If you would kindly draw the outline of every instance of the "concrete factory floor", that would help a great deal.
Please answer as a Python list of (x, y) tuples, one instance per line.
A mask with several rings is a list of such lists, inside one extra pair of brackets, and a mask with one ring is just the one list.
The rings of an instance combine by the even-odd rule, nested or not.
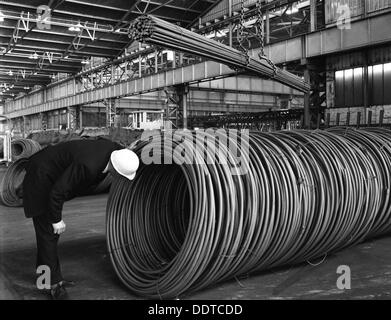
[[(352, 299), (360, 298), (377, 299), (391, 299), (391, 238), (383, 238), (362, 244), (326, 258), (324, 262), (315, 267), (308, 264), (271, 271), (255, 276), (242, 278), (217, 285), (209, 289), (181, 298), (186, 299)], [(64, 210), (64, 219), (67, 224), (67, 231), (60, 239), (60, 250), (63, 273), (66, 278), (77, 282), (77, 286), (68, 290), (71, 299), (139, 299), (130, 293), (122, 286), (112, 268), (106, 251), (105, 236), (105, 208), (107, 195), (74, 199), (66, 204)], [(35, 239), (32, 221), (24, 218), (22, 208), (7, 208), (0, 205), (0, 299), (47, 299), (47, 297), (36, 290), (34, 285)], [(352, 277), (351, 290), (342, 291), (337, 288), (336, 283), (338, 276), (336, 272), (339, 265), (347, 265), (351, 267)]]

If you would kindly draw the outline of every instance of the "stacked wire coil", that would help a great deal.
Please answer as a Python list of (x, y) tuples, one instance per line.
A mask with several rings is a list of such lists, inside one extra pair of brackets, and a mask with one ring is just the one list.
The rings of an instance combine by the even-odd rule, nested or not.
[(12, 163), (11, 163), (0, 182), (0, 203), (9, 207), (19, 207), (23, 206), (23, 202), (22, 195), (23, 195), (22, 184), (25, 174), (25, 169), (29, 157), (41, 150), (41, 145), (34, 140), (28, 139), (16, 139), (11, 142)]
[[(129, 181), (120, 177), (115, 178), (111, 188), (107, 209), (107, 242), (113, 267), (121, 281), (135, 294), (150, 298), (168, 299), (182, 296), (225, 280), (279, 266), (296, 264), (318, 258), (391, 231), (390, 181), (391, 159), (391, 131), (384, 129), (359, 130), (344, 128), (338, 128), (327, 131), (285, 131), (274, 133), (250, 132), (248, 143), (240, 141), (241, 147), (248, 147), (248, 158), (241, 163), (241, 170), (232, 165), (235, 155), (227, 148), (228, 164), (201, 162), (209, 156), (205, 138), (214, 139), (213, 134), (205, 134), (202, 139), (196, 138), (188, 142), (159, 138), (160, 132), (139, 144), (135, 150), (143, 160), (146, 150), (161, 150), (157, 158), (172, 156), (174, 160), (187, 157), (175, 148), (188, 149), (197, 159), (197, 164), (141, 164), (135, 180)], [(196, 136), (196, 132), (186, 132), (187, 136)]]
[(28, 160), (27, 158), (22, 158), (13, 162), (8, 168), (0, 182), (0, 203), (6, 206), (11, 207), (19, 207), (23, 206), (22, 192), (22, 185), (25, 174), (25, 168), (27, 164)]
[(39, 151), (41, 150), (41, 145), (37, 142), (35, 140), (29, 139), (16, 139), (11, 142), (12, 160), (14, 161), (18, 160), (22, 158), (27, 158)]

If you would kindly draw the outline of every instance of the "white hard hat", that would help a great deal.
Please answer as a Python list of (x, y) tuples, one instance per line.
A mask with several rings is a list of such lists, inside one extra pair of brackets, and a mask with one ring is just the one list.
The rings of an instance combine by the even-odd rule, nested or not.
[(135, 178), (136, 172), (139, 166), (139, 159), (137, 155), (132, 151), (128, 149), (123, 149), (112, 152), (111, 157), (111, 162), (115, 170), (121, 175), (130, 180), (132, 180)]

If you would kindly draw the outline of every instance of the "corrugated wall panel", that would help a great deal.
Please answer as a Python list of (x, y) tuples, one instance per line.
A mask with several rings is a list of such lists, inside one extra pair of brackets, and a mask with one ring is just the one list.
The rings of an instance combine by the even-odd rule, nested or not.
[(335, 106), (338, 107), (344, 107), (344, 71), (338, 71), (337, 70), (336, 75), (335, 96)]
[(354, 106), (354, 90), (353, 73), (353, 69), (347, 69), (349, 70), (345, 70), (344, 89), (344, 98), (345, 96), (344, 102), (344, 106), (346, 107), (350, 107)]
[(384, 65), (384, 104), (391, 104), (391, 63), (389, 63)]
[(325, 0), (325, 16), (326, 24), (334, 23), (338, 21), (341, 16), (348, 13), (345, 9), (347, 7), (350, 12), (350, 16), (353, 18), (364, 14), (364, 6), (362, 0)]
[(386, 9), (391, 8), (391, 0), (366, 0), (366, 4), (367, 12), (370, 13), (383, 10)]
[[(228, 16), (229, 12), (229, 0), (222, 0), (222, 1), (217, 4), (217, 5), (201, 18), (201, 23), (205, 23), (208, 22), (213, 21), (216, 19), (220, 19), (225, 16)], [(232, 7), (233, 11), (240, 11), (241, 9), (241, 0), (232, 0)], [(244, 4), (246, 8), (253, 5), (256, 4), (257, 0), (245, 0)]]
[(354, 106), (360, 106), (364, 105), (363, 85), (363, 77), (364, 69), (362, 68), (357, 68), (353, 70), (354, 78), (354, 97), (353, 103), (354, 101)]
[(373, 92), (372, 99), (372, 105), (382, 105), (384, 100), (383, 99), (384, 88), (383, 77), (383, 65), (376, 65), (372, 67), (369, 69), (373, 71), (372, 80), (372, 94)]

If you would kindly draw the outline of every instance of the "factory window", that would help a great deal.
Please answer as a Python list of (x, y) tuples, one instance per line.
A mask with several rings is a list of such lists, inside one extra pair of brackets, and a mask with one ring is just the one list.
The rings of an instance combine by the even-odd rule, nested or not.
[(147, 122), (151, 122), (155, 121), (160, 120), (161, 116), (161, 114), (159, 113), (147, 113)]
[[(364, 101), (363, 95), (364, 93), (364, 68), (355, 68), (357, 69), (340, 70), (335, 73), (335, 99), (336, 107), (347, 107), (364, 106)], [(373, 106), (378, 105), (387, 105), (391, 104), (391, 63), (381, 64), (368, 67), (368, 93), (369, 105)]]
[(363, 68), (356, 68), (354, 69), (343, 70), (335, 72), (336, 85), (335, 87), (336, 107), (344, 107), (363, 106)]
[(368, 76), (369, 88), (370, 96), (369, 94), (370, 102), (369, 100), (370, 105), (384, 105), (391, 104), (391, 62), (386, 64), (382, 64), (368, 67)]

